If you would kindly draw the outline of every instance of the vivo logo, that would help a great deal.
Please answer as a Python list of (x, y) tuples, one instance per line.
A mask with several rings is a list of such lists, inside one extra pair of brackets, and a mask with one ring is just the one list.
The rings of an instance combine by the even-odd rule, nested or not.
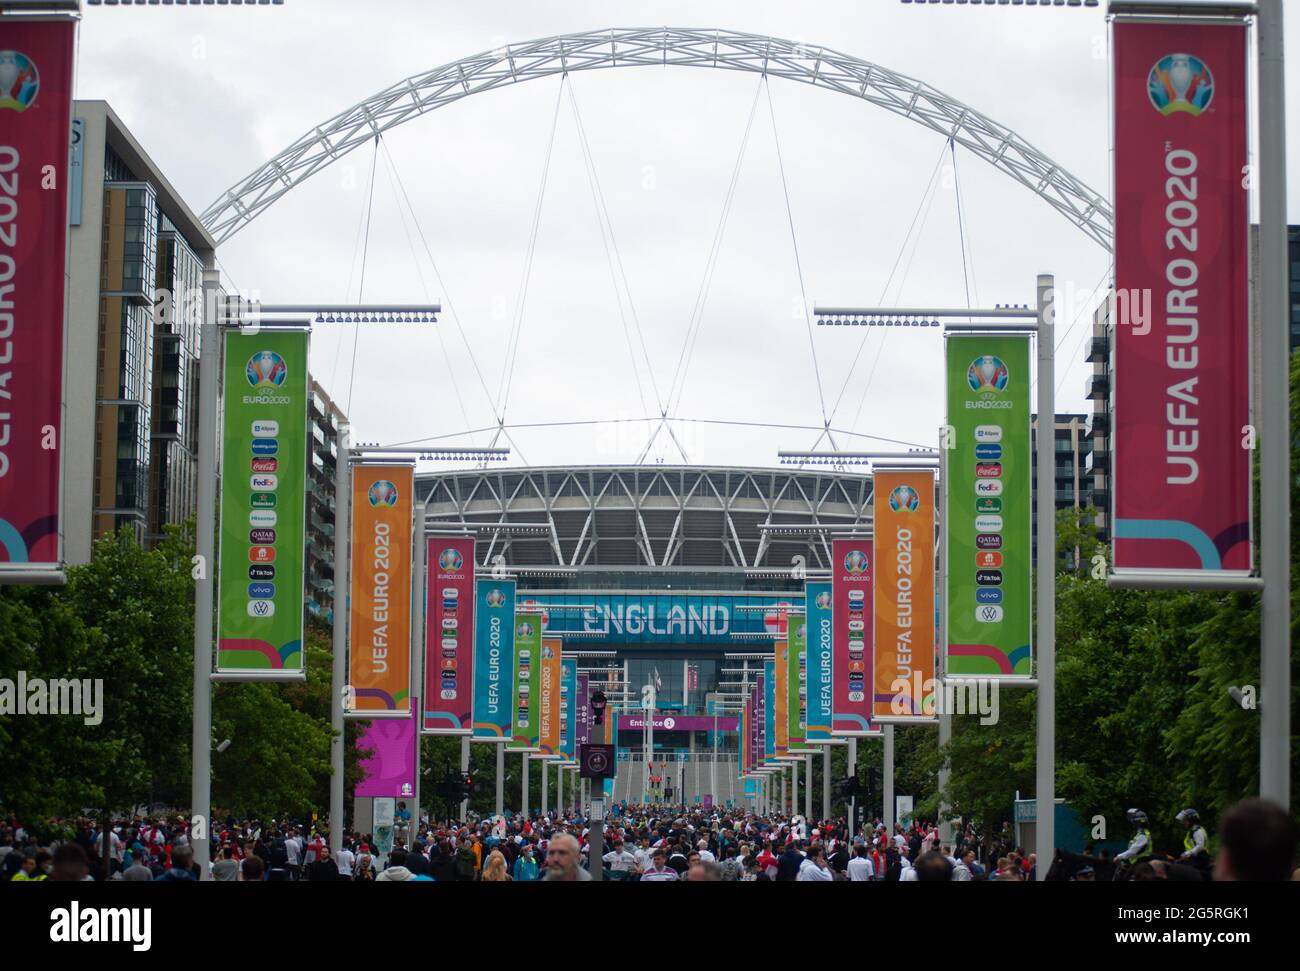
[(255, 599), (270, 599), (274, 597), (275, 593), (275, 587), (273, 583), (263, 582), (255, 582), (248, 585), (248, 597)]
[(1003, 590), (999, 587), (984, 587), (976, 590), (976, 600), (978, 604), (998, 604), (1002, 603), (1003, 597)]
[(978, 443), (997, 443), (1002, 441), (1002, 430), (1001, 426), (993, 425), (980, 425), (975, 428), (975, 441)]

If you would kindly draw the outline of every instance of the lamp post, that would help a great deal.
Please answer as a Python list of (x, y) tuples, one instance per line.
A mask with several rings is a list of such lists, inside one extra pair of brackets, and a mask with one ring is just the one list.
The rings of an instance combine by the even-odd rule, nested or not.
[[(213, 673), (212, 612), (215, 577), (216, 484), (218, 480), (217, 437), (219, 390), (225, 330), (246, 328), (309, 327), (314, 323), (435, 323), (441, 305), (327, 305), (315, 304), (269, 305), (223, 300), (219, 271), (208, 267), (203, 274), (204, 303), (199, 376), (197, 479), (196, 555), (203, 566), (195, 585), (194, 662), (192, 686), (192, 754), (191, 799), (192, 833), (203, 833), (191, 841), (201, 880), (209, 880), (211, 793), (211, 686), (214, 680), (237, 681), (239, 675)], [(342, 780), (342, 683), (337, 655), (332, 670), (331, 727), (336, 734), (331, 744), (331, 845), (342, 830), (342, 804), (335, 799), (335, 788)], [(346, 603), (346, 588), (340, 589), (336, 573), (335, 648), (338, 652), (338, 627), (346, 622), (346, 611), (338, 608), (341, 595)], [(336, 555), (340, 531), (336, 526)]]
[[(1036, 280), (1036, 306), (983, 309), (814, 308), (819, 325), (885, 326), (915, 333), (942, 326), (947, 333), (1026, 332), (1036, 336), (1038, 363), (1037, 388), (1038, 434), (1036, 457), (1039, 473), (1037, 477), (1037, 556), (1035, 567), (1037, 586), (1037, 663), (1036, 850), (1039, 861), (1050, 861), (1054, 855), (1055, 755), (1055, 504), (1052, 450), (1045, 430), (1054, 427), (1054, 276), (1041, 273)], [(940, 631), (945, 631), (947, 607), (945, 585), (940, 583)], [(950, 730), (949, 714), (940, 714), (940, 742), (946, 741)], [(948, 772), (945, 762), (939, 773), (940, 792), (947, 788)], [(887, 772), (885, 782), (886, 800), (893, 793), (892, 772)], [(944, 822), (940, 835), (945, 842), (951, 839), (950, 824)], [(940, 568), (947, 569), (940, 532)], [(1038, 880), (1046, 878), (1047, 866), (1038, 867)], [(946, 498), (946, 469), (940, 469)], [(884, 806), (887, 816), (892, 815), (891, 806)], [(939, 672), (941, 687), (946, 671)], [(941, 803), (941, 815), (949, 807)], [(940, 642), (946, 641), (946, 633), (941, 633)], [(892, 737), (887, 752), (892, 755)], [(942, 515), (946, 530), (946, 508)]]

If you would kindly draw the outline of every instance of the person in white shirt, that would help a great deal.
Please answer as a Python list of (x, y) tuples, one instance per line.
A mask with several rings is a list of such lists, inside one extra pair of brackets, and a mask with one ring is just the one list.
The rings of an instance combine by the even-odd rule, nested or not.
[(826, 862), (824, 849), (819, 845), (811, 848), (801, 864), (796, 878), (796, 882), (824, 882), (833, 881), (834, 877)]
[(339, 876), (344, 879), (351, 879), (353, 875), (353, 865), (355, 861), (355, 855), (350, 847), (350, 843), (345, 843), (336, 857), (336, 863), (338, 868)]
[(847, 866), (849, 881), (870, 881), (874, 879), (874, 867), (869, 854), (869, 847), (863, 844), (855, 846), (855, 855), (850, 860)]
[(917, 874), (908, 856), (908, 851), (905, 846), (900, 852), (900, 863), (902, 868), (900, 875), (900, 882), (916, 882), (918, 878)]
[(617, 840), (613, 843), (612, 851), (603, 855), (603, 861), (613, 873), (618, 873), (626, 875), (617, 879), (626, 879), (637, 871), (638, 867), (637, 855), (625, 849), (624, 844)]
[(697, 845), (701, 861), (713, 863), (717, 862), (714, 854), (708, 849), (709, 845), (707, 839), (701, 839)]

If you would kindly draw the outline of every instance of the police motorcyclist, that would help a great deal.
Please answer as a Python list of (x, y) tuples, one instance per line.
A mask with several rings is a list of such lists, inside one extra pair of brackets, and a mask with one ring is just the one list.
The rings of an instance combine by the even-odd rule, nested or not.
[(1176, 818), (1186, 829), (1184, 840), (1184, 851), (1178, 859), (1182, 862), (1189, 863), (1203, 868), (1209, 865), (1206, 830), (1200, 824), (1198, 811), (1191, 808), (1186, 808), (1177, 814)]
[(1125, 861), (1131, 864), (1135, 864), (1150, 856), (1153, 851), (1151, 837), (1147, 828), (1148, 818), (1145, 812), (1136, 808), (1130, 808), (1126, 813), (1126, 820), (1137, 829), (1126, 850), (1116, 856), (1116, 862)]

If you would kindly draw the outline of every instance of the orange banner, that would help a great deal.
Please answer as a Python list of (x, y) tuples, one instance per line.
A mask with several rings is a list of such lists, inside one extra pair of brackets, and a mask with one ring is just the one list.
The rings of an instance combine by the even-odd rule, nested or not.
[(873, 717), (929, 719), (933, 712), (935, 665), (935, 480), (933, 471), (878, 471), (874, 478), (874, 546), (876, 573), (874, 592), (874, 668)]
[(351, 596), (349, 639), (350, 649), (350, 682), (355, 698), (355, 711), (409, 711), (412, 551), (413, 466), (360, 465), (353, 468), (352, 487)]
[(557, 637), (543, 635), (542, 641), (540, 677), (539, 736), (539, 745), (543, 754), (558, 756), (560, 751), (561, 713), (560, 709), (561, 687), (561, 661), (562, 639)]

